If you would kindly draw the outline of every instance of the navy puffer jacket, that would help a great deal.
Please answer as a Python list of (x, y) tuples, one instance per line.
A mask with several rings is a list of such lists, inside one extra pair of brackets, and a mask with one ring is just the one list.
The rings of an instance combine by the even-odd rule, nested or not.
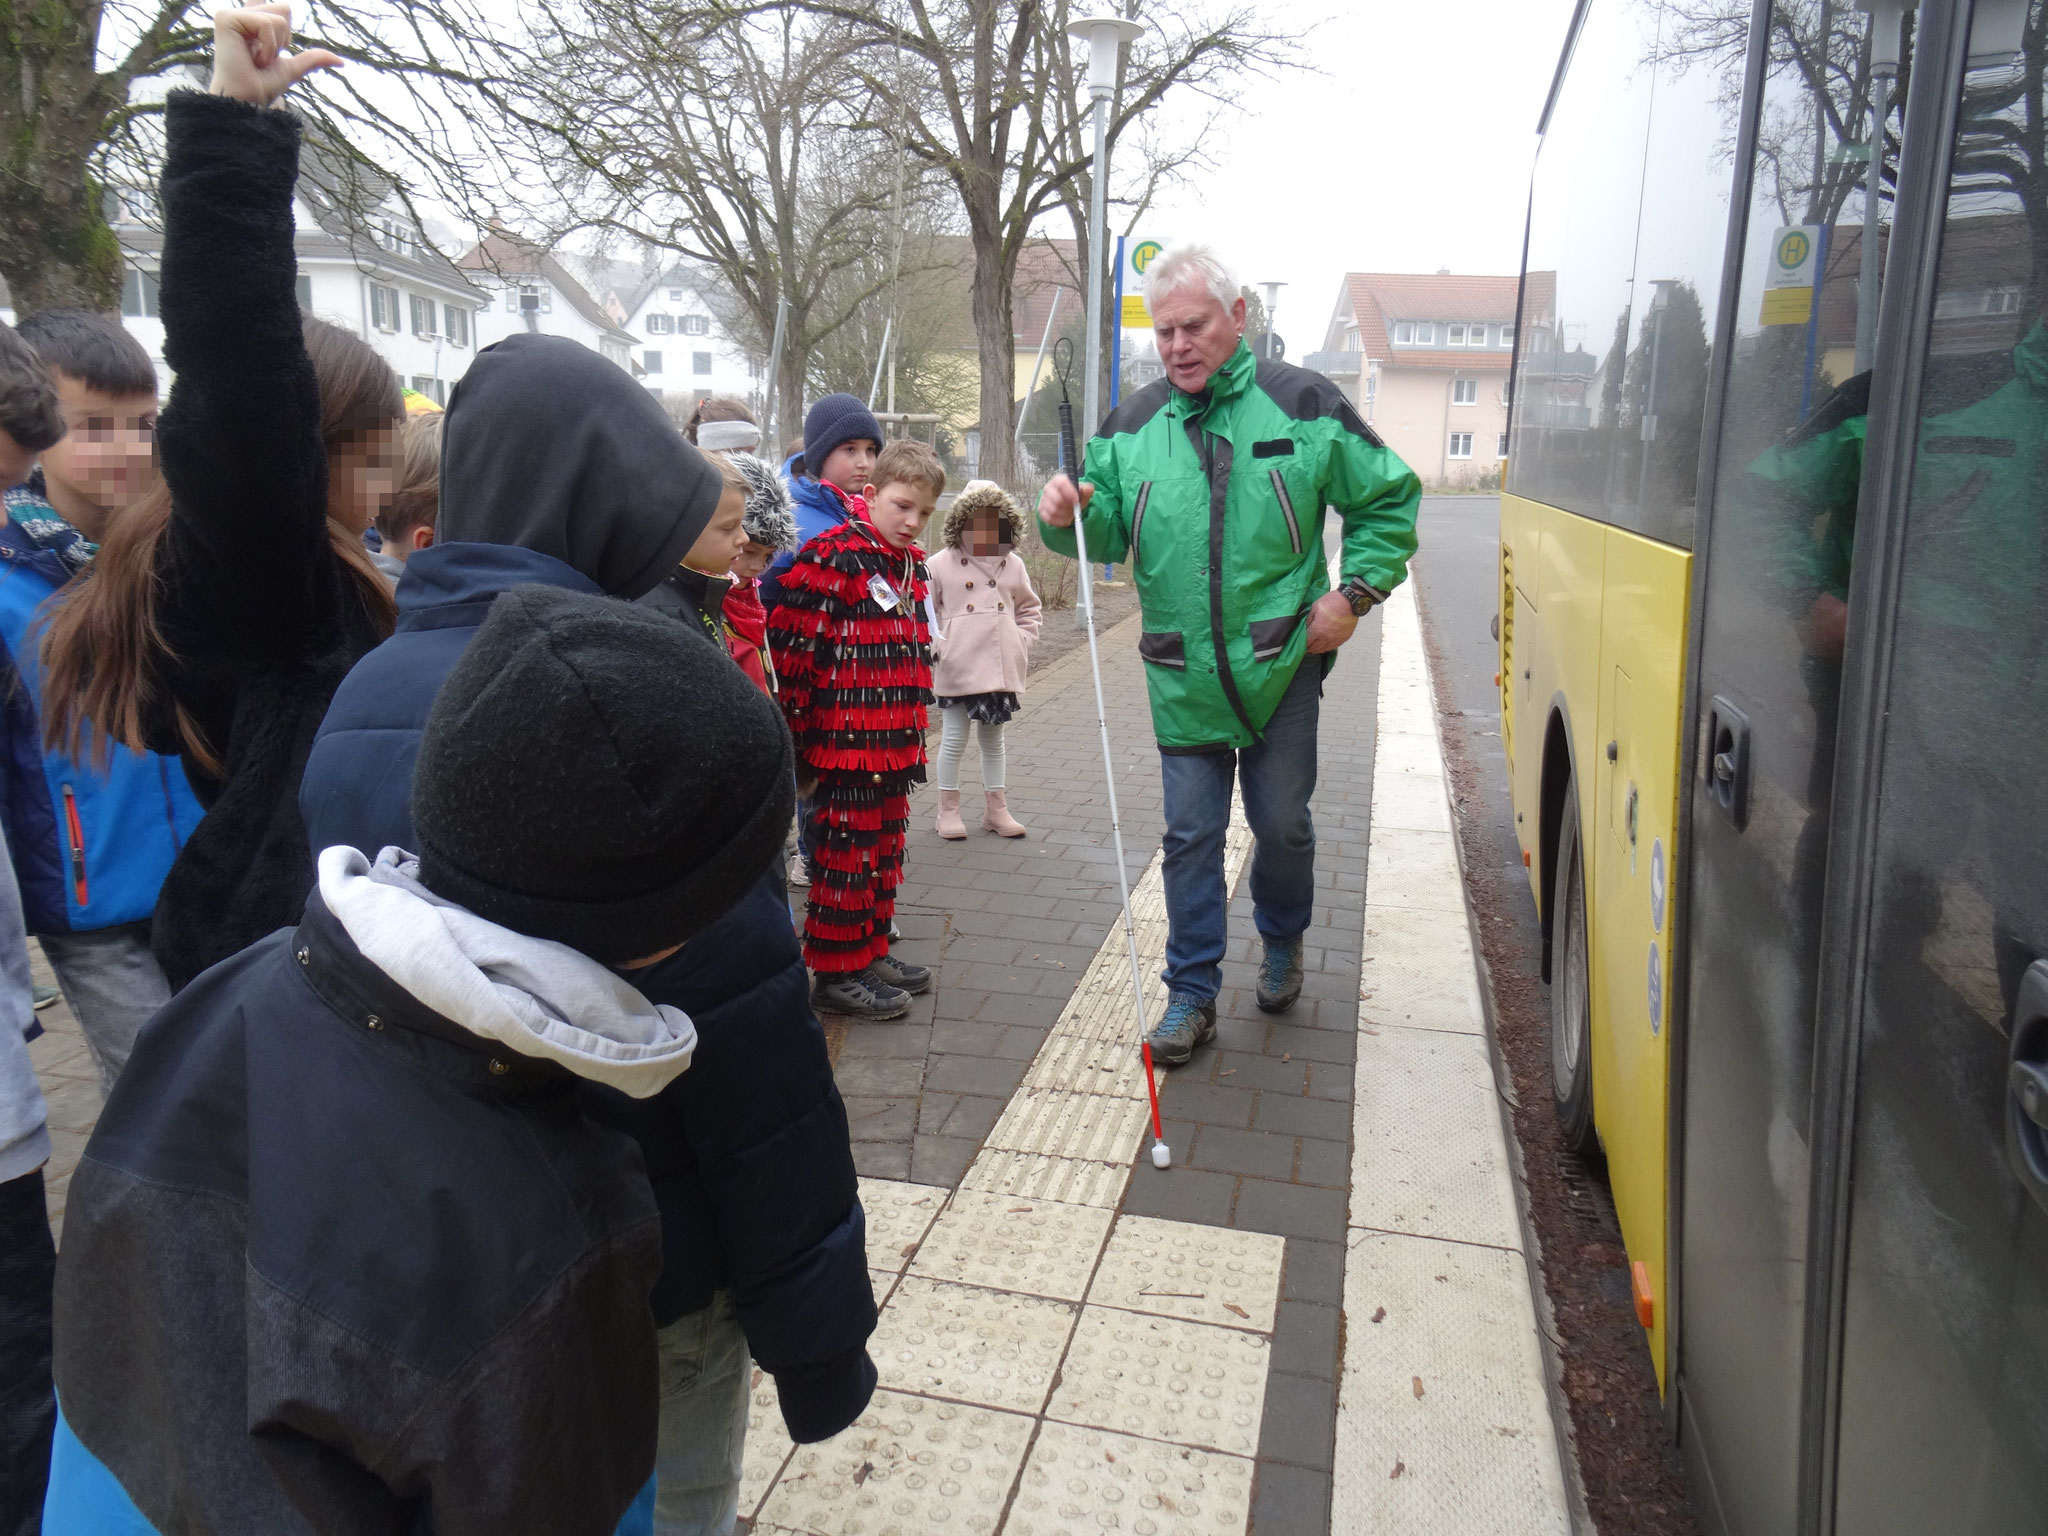
[[(637, 1101), (589, 1084), (580, 1091), (588, 1114), (633, 1136), (641, 1148), (661, 1215), (664, 1268), (651, 1300), (660, 1326), (709, 1304), (716, 1289), (730, 1288), (754, 1359), (773, 1376), (792, 1437), (808, 1442), (846, 1427), (865, 1405), (877, 1378), (864, 1350), (876, 1318), (847, 1122), (809, 990), (777, 867), (735, 909), (669, 959), (632, 977), (645, 996), (688, 1011), (700, 1035), (692, 1067), (655, 1098)], [(349, 672), (319, 730), (301, 787), (301, 808), (315, 849), (345, 843), (374, 853), (384, 845), (412, 846), (410, 788), (419, 735), (438, 687), (500, 592), (526, 581), (597, 592), (597, 584), (551, 555), (511, 546), (450, 542), (413, 555), (397, 591), (397, 632)]]

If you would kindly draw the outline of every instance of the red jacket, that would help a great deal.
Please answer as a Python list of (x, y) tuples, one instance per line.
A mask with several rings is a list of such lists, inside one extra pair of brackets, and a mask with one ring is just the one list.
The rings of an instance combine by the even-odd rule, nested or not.
[(735, 661), (754, 682), (772, 697), (777, 693), (777, 683), (769, 650), (766, 628), (767, 616), (759, 598), (757, 582), (735, 583), (724, 596), (722, 610), (726, 628), (728, 648)]
[(845, 524), (820, 534), (804, 546), (780, 582), (780, 600), (768, 617), (767, 631), (780, 686), (779, 697), (800, 757), (826, 782), (867, 783), (895, 792), (923, 778), (924, 742), (931, 678), (928, 632), (924, 610), (927, 582), (921, 552), (890, 548), (858, 510)]

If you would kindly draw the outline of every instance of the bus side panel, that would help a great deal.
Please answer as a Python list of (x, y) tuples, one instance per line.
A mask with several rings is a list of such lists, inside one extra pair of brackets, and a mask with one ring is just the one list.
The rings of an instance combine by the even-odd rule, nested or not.
[(1540, 529), (1545, 507), (1505, 493), (1500, 508), (1502, 626), (1498, 656), (1503, 742), (1507, 762), (1510, 795), (1532, 895), (1539, 913), (1548, 908), (1550, 893), (1540, 888), (1543, 866), (1539, 844), (1541, 776), (1547, 711), (1531, 706), (1530, 683), (1524, 681), (1524, 669), (1533, 670), (1534, 658), (1544, 648), (1542, 631), (1531, 595), (1535, 589), (1540, 556)]
[(1587, 874), (1595, 1121), (1608, 1159), (1610, 1182), (1629, 1258), (1646, 1266), (1651, 1309), (1650, 1352), (1663, 1388), (1666, 1275), (1667, 1108), (1669, 984), (1678, 766), (1691, 555), (1684, 551), (1611, 527), (1605, 531), (1604, 600), (1601, 614), (1597, 746), (1582, 745), (1578, 761), (1592, 792), (1580, 797)]

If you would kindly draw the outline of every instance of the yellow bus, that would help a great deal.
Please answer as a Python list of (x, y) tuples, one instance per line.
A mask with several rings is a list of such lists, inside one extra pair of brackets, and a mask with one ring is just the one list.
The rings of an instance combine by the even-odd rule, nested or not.
[(1556, 1114), (1568, 1143), (1602, 1153), (1632, 1264), (1637, 1314), (1706, 1528), (1718, 1534), (2048, 1531), (2048, 460), (2048, 15), (2023, 0), (1580, 0), (1544, 112), (1527, 224), (1500, 543), (1499, 700), (1517, 832), (1544, 935)]

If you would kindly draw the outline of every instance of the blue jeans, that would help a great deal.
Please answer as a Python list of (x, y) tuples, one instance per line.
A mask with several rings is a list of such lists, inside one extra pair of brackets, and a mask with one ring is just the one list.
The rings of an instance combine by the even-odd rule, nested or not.
[(1228, 895), (1224, 881), (1224, 851), (1234, 780), (1241, 774), (1246, 816), (1255, 840), (1250, 876), (1256, 928), (1266, 940), (1293, 940), (1309, 926), (1313, 909), (1315, 835), (1309, 804), (1317, 779), (1317, 729), (1324, 668), (1320, 657), (1306, 657), (1257, 744), (1232, 753), (1161, 754), (1165, 821), (1163, 880), (1169, 922), (1164, 979), (1170, 994), (1208, 1002), (1218, 994), (1225, 951)]
[(660, 1407), (653, 1530), (656, 1536), (728, 1536), (735, 1529), (752, 1368), (747, 1342), (738, 1322), (730, 1291), (718, 1291), (709, 1306), (684, 1316), (659, 1332)]

